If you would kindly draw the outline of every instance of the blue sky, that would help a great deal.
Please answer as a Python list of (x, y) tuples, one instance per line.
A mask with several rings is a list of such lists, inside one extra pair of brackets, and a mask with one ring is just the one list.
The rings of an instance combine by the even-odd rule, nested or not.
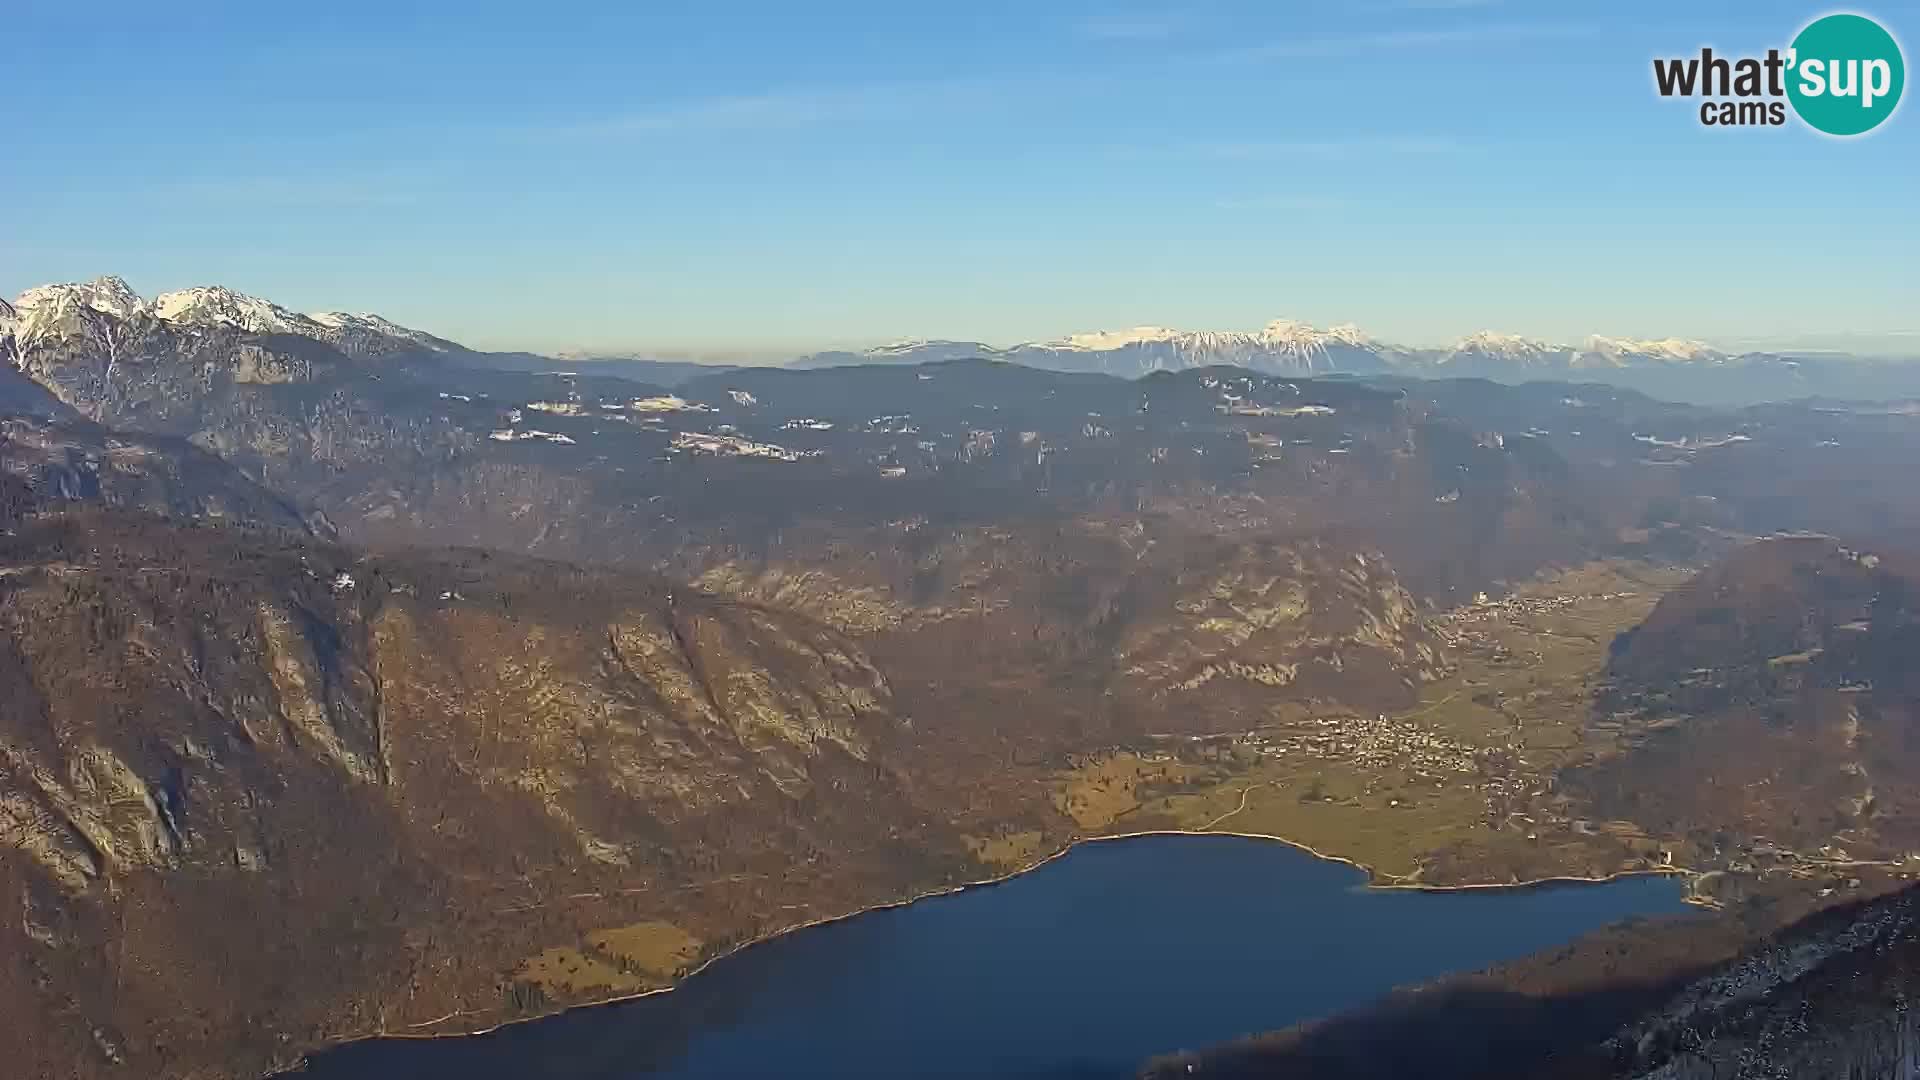
[[(370, 310), (483, 347), (627, 349), (663, 354), (767, 357), (916, 336), (1011, 341), (1144, 323), (1200, 328), (1256, 327), (1275, 317), (1355, 323), (1384, 338), (1426, 344), (1489, 328), (1568, 340), (1592, 333), (1761, 341), (1852, 335), (1879, 345), (1920, 331), (1920, 124), (1911, 105), (1866, 139), (1831, 141), (1801, 127), (1715, 130), (1652, 90), (1651, 57), (1779, 47), (1825, 6), (1744, 0), (1591, 4), (1422, 0), (1129, 4), (799, 4), (491, 4), (161, 5), (10, 0), (6, 28), (7, 113), (0, 162), (0, 292), (117, 271), (144, 293), (216, 281), (302, 309)], [(1920, 14), (1910, 3), (1863, 8), (1911, 43)]]

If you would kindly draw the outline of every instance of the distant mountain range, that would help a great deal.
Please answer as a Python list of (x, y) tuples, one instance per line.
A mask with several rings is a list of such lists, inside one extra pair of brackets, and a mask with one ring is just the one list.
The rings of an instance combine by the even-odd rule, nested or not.
[(1275, 373), (1305, 375), (1337, 372), (1372, 373), (1395, 369), (1399, 350), (1373, 341), (1352, 325), (1324, 330), (1290, 320), (1277, 320), (1258, 331), (1180, 331), (1151, 326), (1077, 334), (1052, 342), (1028, 343), (1001, 348), (982, 343), (945, 341), (905, 342), (856, 353), (836, 352), (816, 354), (794, 361), (794, 367), (815, 367), (870, 363), (912, 363), (980, 356), (1054, 370), (1096, 372), (1132, 377), (1156, 371), (1229, 364)]
[(1473, 334), (1447, 348), (1419, 348), (1383, 342), (1348, 324), (1324, 329), (1282, 318), (1256, 331), (1183, 331), (1154, 326), (1074, 334), (1059, 340), (998, 347), (978, 342), (934, 341), (902, 342), (860, 352), (823, 352), (800, 358), (792, 365), (806, 368), (871, 363), (914, 363), (970, 356), (997, 358), (1044, 368), (1135, 376), (1153, 371), (1226, 364), (1286, 375), (1422, 373), (1492, 377), (1521, 372), (1536, 375), (1687, 364), (1721, 365), (1773, 357), (1770, 353), (1728, 354), (1701, 342), (1679, 339), (1639, 340), (1594, 336), (1582, 345), (1557, 344), (1489, 331)]
[(1185, 331), (1153, 326), (1075, 334), (1053, 341), (997, 346), (979, 342), (941, 340), (900, 342), (862, 351), (827, 351), (800, 357), (791, 366), (811, 368), (866, 364), (911, 364), (978, 356), (1058, 371), (1102, 373), (1131, 378), (1158, 371), (1228, 364), (1290, 377), (1398, 375), (1425, 378), (1479, 378), (1508, 383), (1547, 380), (1606, 382), (1670, 400), (1723, 405), (1824, 396), (1876, 399), (1920, 394), (1920, 364), (1897, 363), (1837, 352), (1730, 352), (1687, 338), (1637, 339), (1594, 335), (1580, 344), (1556, 343), (1490, 331), (1477, 332), (1447, 347), (1416, 347), (1382, 341), (1349, 324), (1322, 329), (1292, 320), (1277, 320), (1256, 331)]
[(1728, 403), (1825, 395), (1869, 397), (1902, 396), (1920, 391), (1920, 365), (1895, 364), (1835, 353), (1728, 352), (1698, 341), (1677, 338), (1635, 339), (1594, 335), (1581, 344), (1556, 343), (1490, 331), (1474, 333), (1447, 347), (1415, 347), (1380, 341), (1351, 324), (1323, 328), (1283, 318), (1255, 331), (1185, 331), (1153, 326), (1075, 334), (1057, 340), (1004, 346), (944, 340), (900, 342), (862, 351), (828, 351), (801, 357), (791, 366), (811, 368), (866, 364), (910, 364), (977, 356), (1054, 370), (1136, 377), (1156, 371), (1226, 364), (1292, 377), (1401, 375), (1428, 378), (1482, 378), (1505, 382), (1564, 380), (1606, 382), (1677, 400)]
[[(1382, 341), (1349, 324), (1323, 328), (1282, 318), (1254, 331), (1191, 331), (1152, 326), (1072, 334), (1058, 340), (999, 346), (977, 341), (911, 340), (858, 351), (824, 351), (796, 358), (786, 366), (805, 369), (874, 364), (908, 365), (971, 358), (999, 360), (1047, 370), (1108, 374), (1123, 377), (1225, 364), (1281, 376), (1410, 376), (1426, 378), (1481, 378), (1510, 383), (1543, 380), (1602, 381), (1673, 400), (1724, 405), (1817, 396), (1875, 399), (1920, 394), (1920, 366), (1833, 352), (1729, 352), (1695, 340), (1593, 336), (1580, 344), (1556, 343), (1491, 331), (1476, 332), (1447, 347), (1416, 347)], [(188, 331), (211, 329), (261, 335), (291, 335), (319, 341), (358, 361), (400, 356), (449, 358), (471, 366), (520, 371), (577, 370), (671, 386), (727, 367), (625, 356), (558, 358), (539, 354), (483, 352), (373, 314), (329, 311), (304, 314), (221, 286), (200, 286), (143, 299), (116, 276), (86, 282), (46, 285), (24, 291), (11, 305), (0, 299), (0, 344), (11, 338), (19, 346), (109, 320), (145, 319)]]

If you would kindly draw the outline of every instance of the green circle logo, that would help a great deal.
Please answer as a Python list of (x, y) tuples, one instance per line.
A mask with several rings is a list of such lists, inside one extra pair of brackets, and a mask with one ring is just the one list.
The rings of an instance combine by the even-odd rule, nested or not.
[(1904, 86), (1904, 61), (1898, 44), (1890, 33), (1873, 20), (1856, 14), (1831, 14), (1811, 22), (1794, 38), (1789, 55), (1788, 96), (1796, 113), (1813, 128), (1833, 136), (1855, 136), (1872, 130), (1890, 116), (1897, 106)]

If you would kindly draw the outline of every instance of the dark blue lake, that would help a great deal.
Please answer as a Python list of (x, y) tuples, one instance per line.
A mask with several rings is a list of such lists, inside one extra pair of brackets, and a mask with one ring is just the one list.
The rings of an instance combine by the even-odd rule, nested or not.
[(670, 994), (566, 1014), (464, 1039), (369, 1041), (316, 1056), (306, 1076), (320, 1080), (882, 1077), (1124, 1078), (1153, 1054), (1200, 1047), (1363, 1004), (1395, 986), (1520, 956), (1624, 918), (1684, 912), (1678, 879), (1639, 877), (1604, 883), (1446, 893), (1366, 890), (1362, 873), (1276, 843), (1229, 837), (1152, 837), (1091, 844), (1013, 881), (808, 929), (752, 948), (713, 965)]

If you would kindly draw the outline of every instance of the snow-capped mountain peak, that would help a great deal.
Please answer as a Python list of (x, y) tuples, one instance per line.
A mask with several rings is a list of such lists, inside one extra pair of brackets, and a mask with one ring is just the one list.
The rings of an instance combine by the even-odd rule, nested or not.
[(1261, 343), (1289, 356), (1301, 359), (1324, 356), (1330, 346), (1367, 348), (1372, 340), (1353, 324), (1341, 324), (1323, 330), (1305, 322), (1289, 319), (1277, 319), (1268, 323), (1258, 334)]
[(1276, 319), (1257, 331), (1185, 331), (1154, 325), (1071, 334), (1055, 341), (1019, 347), (1023, 349), (1091, 353), (1107, 353), (1125, 350), (1166, 353), (1175, 366), (1222, 362), (1243, 362), (1264, 356), (1290, 364), (1309, 366), (1326, 359), (1329, 348), (1368, 349), (1374, 345), (1369, 337), (1351, 324), (1322, 329), (1297, 320)]
[(86, 282), (50, 284), (31, 288), (21, 293), (13, 306), (22, 313), (49, 307), (81, 307), (120, 317), (130, 316), (147, 305), (119, 276), (105, 275)]
[(1235, 364), (1294, 375), (1326, 371), (1364, 372), (1386, 370), (1395, 364), (1401, 351), (1378, 343), (1351, 324), (1322, 329), (1303, 322), (1281, 318), (1258, 330), (1188, 331), (1147, 324), (1118, 329), (1073, 333), (1060, 338), (996, 348), (977, 343), (947, 342), (903, 342), (859, 353), (819, 353), (795, 361), (799, 366), (814, 367), (853, 363), (915, 363), (963, 355), (993, 357), (1043, 368), (1097, 371), (1128, 376), (1217, 364)]
[(154, 311), (161, 320), (177, 324), (228, 326), (253, 333), (291, 333), (322, 338), (321, 326), (313, 320), (265, 300), (216, 285), (195, 287), (161, 294), (154, 299)]
[(51, 284), (28, 289), (0, 314), (0, 335), (12, 335), (18, 342), (83, 333), (111, 332), (118, 323), (144, 315), (174, 327), (221, 328), (254, 334), (291, 334), (323, 341), (354, 357), (371, 358), (424, 350), (440, 353), (459, 351), (460, 345), (424, 332), (407, 328), (378, 315), (326, 312), (308, 316), (221, 285), (199, 286), (160, 294), (151, 301), (144, 300), (117, 276), (103, 276), (88, 282)]
[(1589, 339), (1587, 347), (1589, 351), (1616, 361), (1626, 358), (1644, 358), (1668, 362), (1693, 362), (1721, 359), (1725, 354), (1699, 341), (1675, 338), (1657, 339), (1637, 339), (1613, 338), (1596, 335)]
[(1108, 351), (1137, 345), (1167, 343), (1183, 337), (1195, 336), (1170, 329), (1156, 326), (1137, 326), (1128, 329), (1086, 332), (1069, 335), (1055, 344), (1062, 347), (1085, 351)]
[(1519, 335), (1483, 330), (1464, 337), (1446, 354), (1436, 361), (1443, 364), (1461, 357), (1482, 357), (1501, 360), (1523, 365), (1537, 364), (1570, 350), (1566, 347)]
[(114, 276), (103, 276), (88, 282), (61, 283), (38, 286), (22, 292), (11, 307), (11, 314), (0, 313), (0, 333), (14, 337), (17, 346), (28, 342), (75, 333), (91, 333), (102, 323), (131, 317), (147, 310), (147, 305), (122, 279)]

